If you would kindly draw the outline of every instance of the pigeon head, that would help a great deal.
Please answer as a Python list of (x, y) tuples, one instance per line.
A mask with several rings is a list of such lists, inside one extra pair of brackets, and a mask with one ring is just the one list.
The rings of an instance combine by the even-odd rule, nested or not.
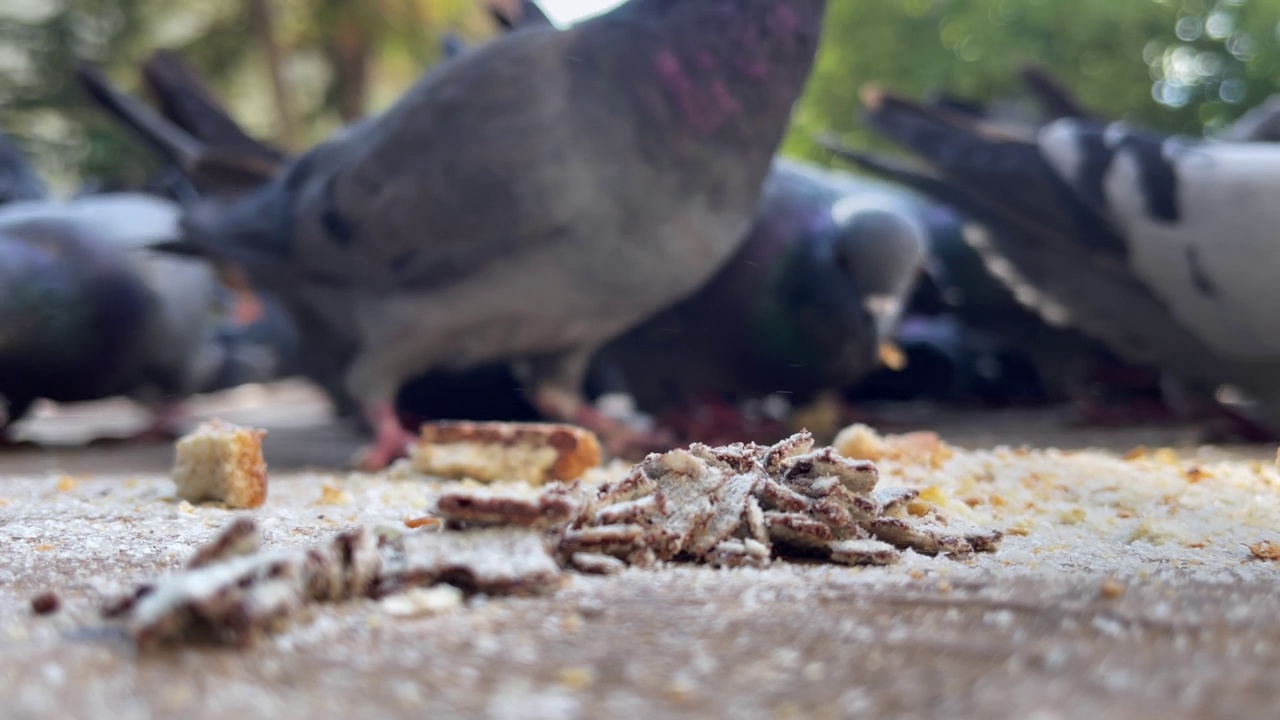
[(781, 254), (768, 265), (770, 272), (765, 288), (757, 297), (752, 315), (752, 336), (759, 356), (771, 359), (776, 366), (794, 368), (799, 375), (827, 382), (851, 381), (875, 365), (879, 343), (891, 337), (907, 293), (924, 259), (924, 239), (918, 226), (897, 213), (867, 208), (836, 223), (836, 214), (813, 219), (815, 226), (781, 249)]
[(845, 282), (857, 288), (862, 306), (873, 320), (878, 340), (884, 341), (891, 337), (907, 296), (918, 276), (926, 259), (927, 233), (918, 221), (901, 213), (886, 209), (860, 206), (861, 199), (855, 196), (838, 201), (832, 208), (832, 227), (827, 239), (833, 268), (840, 273)]

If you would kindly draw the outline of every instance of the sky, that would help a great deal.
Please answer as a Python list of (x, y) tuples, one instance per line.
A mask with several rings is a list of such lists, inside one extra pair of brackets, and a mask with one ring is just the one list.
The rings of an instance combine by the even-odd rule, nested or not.
[(571, 23), (588, 16), (593, 15), (621, 4), (621, 0), (540, 0), (539, 5), (556, 24), (561, 26)]

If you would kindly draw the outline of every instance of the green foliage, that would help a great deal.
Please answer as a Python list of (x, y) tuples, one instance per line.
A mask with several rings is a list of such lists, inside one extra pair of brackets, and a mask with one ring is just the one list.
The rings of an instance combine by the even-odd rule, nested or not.
[[(858, 89), (871, 81), (916, 98), (938, 92), (981, 100), (1020, 96), (1017, 67), (1028, 60), (1048, 66), (1091, 107), (1111, 117), (1124, 117), (1163, 130), (1198, 133), (1234, 118), (1275, 91), (1280, 59), (1280, 0), (831, 0), (823, 51), (784, 151), (823, 161), (825, 155), (811, 142), (812, 133), (836, 129), (854, 144), (885, 147), (860, 126)], [(154, 169), (154, 158), (86, 102), (70, 77), (75, 57), (100, 62), (122, 87), (137, 89), (137, 64), (158, 46), (176, 49), (209, 80), (214, 90), (255, 134), (279, 141), (281, 130), (261, 38), (250, 18), (250, 0), (199, 3), (192, 0), (5, 0), (0, 6), (0, 127), (17, 137), (62, 186), (93, 176), (135, 186)], [(356, 112), (385, 108), (425, 67), (438, 60), (440, 32), (453, 29), (473, 41), (493, 31), (476, 0), (271, 0), (290, 103), (298, 116), (300, 143), (314, 143)]]
[[(208, 80), (211, 87), (254, 134), (278, 141), (280, 133), (262, 40), (251, 20), (249, 1), (199, 2), (192, 0), (3, 0), (0, 4), (0, 128), (16, 138), (53, 182), (65, 191), (93, 178), (112, 186), (138, 186), (156, 169), (156, 158), (84, 98), (72, 75), (76, 59), (94, 61), (123, 88), (136, 92), (140, 84), (138, 66), (155, 48), (173, 48)], [(275, 15), (275, 38), (282, 51), (289, 98), (302, 122), (300, 135), (303, 143), (317, 142), (340, 125), (338, 81), (340, 77), (326, 44), (335, 37), (357, 37), (368, 62), (368, 87), (361, 87), (360, 99), (370, 111), (385, 106), (440, 56), (439, 33), (452, 28), (473, 39), (492, 31), (487, 18), (474, 0), (268, 0)]]
[(827, 157), (811, 140), (813, 133), (834, 129), (855, 145), (886, 147), (860, 125), (859, 89), (872, 82), (914, 98), (939, 92), (984, 101), (1022, 95), (1017, 71), (1024, 62), (1035, 62), (1049, 68), (1088, 106), (1109, 117), (1124, 118), (1161, 130), (1198, 134), (1233, 119), (1275, 91), (1280, 52), (1276, 36), (1280, 0), (881, 0), (831, 3), (821, 56), (785, 150), (820, 161)]

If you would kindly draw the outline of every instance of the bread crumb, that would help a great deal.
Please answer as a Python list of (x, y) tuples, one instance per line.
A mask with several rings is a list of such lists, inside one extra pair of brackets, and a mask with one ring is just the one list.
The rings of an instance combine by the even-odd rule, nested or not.
[(441, 422), (423, 425), (419, 440), (411, 450), (410, 462), (414, 471), (433, 476), (489, 482), (500, 480), (521, 480), (535, 484), (557, 481), (571, 481), (579, 478), (590, 469), (598, 467), (601, 461), (601, 446), (593, 433), (571, 425), (539, 423), (503, 423)]
[(77, 486), (77, 481), (72, 477), (68, 475), (64, 475), (59, 478), (57, 485), (57, 490), (60, 492), (72, 492)]
[(584, 690), (588, 688), (593, 684), (595, 679), (593, 671), (589, 668), (585, 667), (571, 667), (562, 669), (559, 674), (559, 680), (561, 684), (570, 689), (575, 690)]
[(262, 440), (267, 431), (260, 429), (239, 427), (215, 418), (201, 424), (193, 431), (179, 440), (175, 447), (175, 463), (172, 475), (179, 497), (189, 502), (220, 501), (233, 508), (256, 508), (264, 504), (267, 493), (267, 467), (262, 454)]
[(937, 470), (954, 455), (954, 450), (940, 439), (936, 433), (924, 431), (897, 435), (883, 436), (867, 425), (856, 424), (842, 430), (831, 444), (838, 453), (848, 458), (876, 462), (891, 460), (905, 464), (924, 465)]
[(884, 366), (892, 371), (897, 372), (904, 370), (907, 366), (908, 360), (906, 353), (895, 343), (891, 341), (884, 341), (878, 347), (878, 358)]
[(1125, 594), (1126, 588), (1122, 583), (1113, 578), (1107, 578), (1102, 581), (1099, 590), (1099, 594), (1103, 599), (1112, 600), (1119, 599)]
[(1263, 541), (1257, 543), (1246, 545), (1255, 559), (1271, 561), (1280, 561), (1280, 544), (1269, 541)]
[(1134, 461), (1144, 459), (1148, 456), (1148, 449), (1144, 446), (1137, 446), (1123, 455), (1123, 459), (1127, 461)]
[(319, 505), (342, 505), (349, 504), (352, 500), (351, 495), (341, 488), (337, 488), (329, 485), (322, 485), (321, 490), (321, 497), (317, 503)]
[(443, 522), (439, 517), (423, 516), (425, 517), (409, 518), (404, 520), (405, 526), (411, 529), (417, 529), (425, 527), (439, 527)]
[(389, 596), (380, 601), (380, 607), (385, 613), (394, 617), (406, 618), (440, 614), (458, 609), (463, 605), (463, 594), (460, 589), (451, 585), (438, 585), (425, 588), (414, 588), (397, 595)]

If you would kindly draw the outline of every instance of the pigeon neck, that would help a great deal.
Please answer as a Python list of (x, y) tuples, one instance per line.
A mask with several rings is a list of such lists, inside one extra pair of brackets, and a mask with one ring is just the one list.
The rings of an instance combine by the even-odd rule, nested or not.
[(598, 30), (583, 37), (614, 46), (631, 45), (628, 62), (632, 66), (630, 91), (636, 95), (641, 111), (656, 118), (660, 124), (677, 127), (692, 135), (706, 138), (781, 135), (789, 121), (791, 110), (809, 75), (820, 39), (826, 0), (635, 0), (598, 20)]

